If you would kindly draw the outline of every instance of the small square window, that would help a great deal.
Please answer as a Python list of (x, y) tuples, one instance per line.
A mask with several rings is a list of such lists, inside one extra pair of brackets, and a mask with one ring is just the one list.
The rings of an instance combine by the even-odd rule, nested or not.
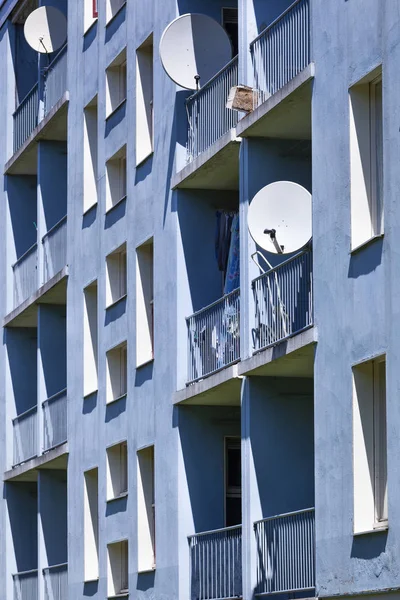
[(113, 348), (107, 352), (107, 383), (106, 402), (109, 403), (121, 398), (127, 394), (127, 345), (125, 341), (123, 344)]
[(108, 211), (126, 197), (127, 189), (127, 177), (126, 154), (126, 146), (124, 146), (106, 162), (106, 210)]
[(110, 64), (106, 70), (106, 117), (110, 116), (126, 98), (127, 88), (127, 72), (126, 49), (124, 49), (116, 59)]
[(128, 540), (118, 541), (107, 545), (108, 553), (108, 571), (107, 592), (109, 599), (119, 595), (128, 594), (129, 589), (128, 582)]
[(127, 259), (126, 244), (124, 244), (106, 257), (106, 307), (113, 305), (127, 294)]
[(127, 442), (123, 442), (107, 448), (107, 500), (111, 500), (119, 497), (127, 493), (128, 489), (128, 473), (127, 450)]

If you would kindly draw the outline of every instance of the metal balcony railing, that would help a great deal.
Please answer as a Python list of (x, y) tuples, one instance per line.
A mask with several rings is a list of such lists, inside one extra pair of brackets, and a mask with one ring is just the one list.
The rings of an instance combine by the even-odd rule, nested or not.
[(44, 267), (44, 281), (46, 282), (57, 273), (66, 265), (67, 243), (67, 216), (64, 216), (61, 220), (54, 225), (42, 238)]
[(260, 276), (252, 282), (255, 310), (255, 325), (253, 331), (253, 346), (256, 351), (274, 344), (312, 325), (313, 321), (312, 265), (312, 250), (307, 249)]
[(63, 389), (56, 394), (44, 401), (42, 405), (43, 411), (43, 451), (46, 451), (59, 445), (67, 441), (67, 412), (68, 408), (67, 403), (67, 389)]
[(13, 115), (14, 128), (13, 133), (13, 149), (15, 153), (18, 150), (30, 135), (37, 125), (38, 123), (39, 97), (38, 84), (35, 84), (18, 106)]
[(60, 100), (67, 88), (67, 45), (65, 45), (58, 53), (56, 57), (52, 61), (45, 71), (44, 88), (44, 113), (46, 116), (56, 103)]
[(311, 591), (315, 589), (315, 519), (314, 508), (272, 517), (254, 523), (257, 547), (257, 582), (256, 595), (262, 595)]
[(18, 573), (12, 575), (13, 579), (13, 600), (38, 600), (38, 570), (31, 570), (27, 571)]
[(311, 60), (310, 11), (310, 0), (297, 0), (262, 32), (250, 45), (250, 49), (254, 73), (254, 98), (255, 108), (284, 86), (307, 66)]
[(66, 563), (48, 567), (43, 569), (45, 600), (68, 600), (68, 564)]
[(37, 269), (37, 244), (35, 243), (12, 265), (14, 284), (14, 307), (19, 306), (24, 300), (28, 298), (36, 291), (38, 286)]
[(197, 312), (186, 319), (188, 330), (188, 383), (192, 383), (225, 367), (239, 360), (240, 356), (240, 290), (236, 289), (219, 300)]
[(235, 57), (221, 70), (217, 74), (186, 100), (186, 106), (189, 124), (187, 150), (187, 162), (191, 161), (202, 153), (232, 128), (236, 127), (238, 120), (238, 112), (226, 108), (226, 104), (231, 87), (238, 85), (238, 58)]
[(36, 456), (38, 451), (37, 444), (37, 406), (34, 406), (16, 417), (12, 420), (13, 430), (13, 464), (16, 465), (26, 461)]
[(191, 589), (190, 596), (191, 600), (207, 600), (242, 597), (242, 527), (239, 525), (226, 528), (197, 534), (189, 537), (190, 561), (190, 581)]

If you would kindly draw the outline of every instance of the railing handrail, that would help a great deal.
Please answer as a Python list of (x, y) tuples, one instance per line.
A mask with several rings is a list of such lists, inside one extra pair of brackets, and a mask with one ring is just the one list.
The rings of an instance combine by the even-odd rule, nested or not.
[(38, 569), (33, 569), (31, 570), (30, 570), (19, 572), (12, 574), (12, 578), (24, 576), (32, 574), (38, 574)]
[(35, 249), (37, 249), (37, 242), (36, 242), (21, 255), (12, 265), (12, 269), (13, 269), (21, 262)]
[(303, 509), (296, 511), (285, 513), (280, 514), (269, 517), (264, 518), (254, 522), (254, 527), (255, 527), (260, 523), (276, 520), (287, 517), (299, 515), (301, 514), (315, 512), (315, 507), (310, 507), (312, 508)]
[(34, 406), (28, 409), (22, 413), (18, 415), (12, 419), (12, 423), (16, 422), (17, 421), (31, 413), (37, 412), (37, 405)]
[(280, 270), (283, 266), (284, 267), (289, 264), (296, 259), (306, 254), (311, 253), (311, 246), (309, 246), (303, 250), (302, 250), (291, 257), (268, 270), (252, 280), (252, 287), (258, 281), (262, 279), (268, 275)]
[(227, 298), (238, 292), (240, 292), (240, 287), (232, 291), (227, 294), (223, 295), (222, 297), (210, 304), (197, 311), (188, 317), (185, 318), (187, 322), (191, 319), (217, 305)]
[(67, 395), (67, 387), (66, 387), (61, 390), (57, 392), (43, 401), (42, 404), (43, 405), (50, 403), (55, 400), (59, 398)]
[(44, 243), (45, 238), (49, 237), (51, 234), (63, 224), (67, 221), (67, 214), (66, 214), (45, 233), (42, 238), (42, 243)]
[(253, 45), (260, 39), (271, 29), (281, 20), (298, 4), (305, 0), (295, 0), (292, 4), (273, 21), (259, 33), (257, 37), (252, 40), (250, 44), (250, 49), (252, 49)]
[(13, 113), (13, 118), (19, 110), (22, 105), (26, 102), (38, 87), (38, 83), (37, 81), (34, 85), (26, 95), (21, 101), (18, 105)]
[(189, 541), (194, 538), (212, 534), (220, 533), (235, 530), (239, 530), (242, 528), (242, 524), (238, 524), (240, 525), (236, 525), (208, 531), (196, 533), (196, 534), (189, 535), (188, 538)]
[(55, 64), (59, 59), (65, 52), (67, 48), (67, 41), (62, 48), (61, 48), (57, 54), (52, 60), (48, 66), (43, 69), (47, 76), (47, 74), (54, 66)]
[(43, 568), (42, 571), (43, 573), (48, 572), (54, 570), (67, 569), (68, 567), (68, 562), (64, 562), (66, 563), (62, 563), (55, 565), (48, 566)]
[(222, 74), (231, 66), (236, 62), (238, 61), (238, 55), (234, 57), (225, 65), (211, 78), (202, 86), (190, 96), (185, 100), (186, 104), (188, 104), (201, 94), (202, 91), (208, 87)]

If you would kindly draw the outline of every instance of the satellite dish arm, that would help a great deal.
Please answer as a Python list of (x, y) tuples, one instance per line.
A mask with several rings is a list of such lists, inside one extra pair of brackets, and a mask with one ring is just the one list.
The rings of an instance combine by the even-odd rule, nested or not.
[(278, 254), (282, 254), (284, 250), (284, 246), (280, 246), (276, 238), (276, 230), (274, 229), (265, 229), (263, 234), (269, 234), (272, 242)]

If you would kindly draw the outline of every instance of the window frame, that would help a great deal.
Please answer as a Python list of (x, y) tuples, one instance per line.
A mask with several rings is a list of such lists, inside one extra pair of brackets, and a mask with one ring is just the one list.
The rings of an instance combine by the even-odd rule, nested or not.
[[(374, 422), (374, 507), (375, 517), (374, 528), (381, 528), (388, 525), (387, 486), (387, 413), (386, 409), (387, 405), (386, 392), (386, 358), (383, 356), (374, 360), (372, 365), (373, 371), (373, 400)], [(383, 380), (381, 380), (380, 367), (383, 363), (384, 367), (384, 373)]]
[[(383, 190), (383, 103), (382, 74), (381, 74), (369, 83), (369, 99), (370, 121), (370, 166), (371, 214), (371, 227), (373, 236), (381, 236), (384, 230), (383, 221), (384, 213)], [(380, 102), (377, 101), (377, 90), (380, 86)], [(380, 121), (380, 129), (378, 126), (378, 121)]]

